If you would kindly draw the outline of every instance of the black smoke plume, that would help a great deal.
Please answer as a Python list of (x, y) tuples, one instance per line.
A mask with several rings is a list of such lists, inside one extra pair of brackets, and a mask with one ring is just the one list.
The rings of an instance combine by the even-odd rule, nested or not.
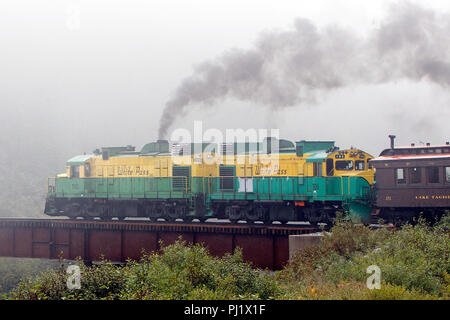
[(189, 105), (196, 104), (207, 106), (214, 104), (219, 100), (229, 97), (266, 105), (273, 109), (315, 102), (318, 96), (332, 90), (356, 84), (369, 84), (390, 82), (399, 79), (408, 79), (416, 82), (424, 79), (445, 87), (450, 86), (450, 15), (440, 14), (408, 2), (404, 2), (391, 6), (385, 19), (364, 38), (353, 32), (336, 26), (330, 26), (320, 29), (307, 19), (296, 19), (292, 30), (268, 32), (261, 34), (253, 49), (246, 50), (234, 49), (211, 61), (204, 62), (196, 67), (193, 74), (182, 81), (171, 100), (167, 102), (160, 121), (159, 138), (166, 138), (169, 129), (176, 119), (186, 113)]

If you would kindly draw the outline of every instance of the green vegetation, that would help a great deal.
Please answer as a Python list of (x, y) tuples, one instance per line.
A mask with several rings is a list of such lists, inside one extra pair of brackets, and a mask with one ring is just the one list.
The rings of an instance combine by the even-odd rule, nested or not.
[(58, 268), (60, 262), (53, 260), (42, 259), (20, 258), (8, 258), (0, 257), (0, 295), (8, 293), (19, 284), (22, 278), (27, 277), (36, 276), (44, 271), (53, 269)]
[(11, 292), (11, 298), (16, 299), (269, 299), (279, 295), (277, 284), (272, 277), (252, 269), (248, 263), (243, 262), (242, 253), (238, 250), (232, 255), (226, 255), (220, 259), (211, 256), (203, 245), (188, 245), (182, 241), (178, 241), (174, 244), (164, 247), (161, 254), (144, 255), (140, 262), (130, 262), (125, 266), (117, 267), (105, 261), (94, 267), (88, 267), (78, 262), (81, 271), (82, 287), (71, 291), (66, 288), (67, 275), (63, 264), (60, 270), (45, 272), (36, 278), (24, 280), (16, 289)]
[[(414, 226), (406, 225), (396, 231), (383, 228), (375, 230), (340, 219), (319, 245), (300, 252), (283, 270), (273, 274), (256, 270), (243, 261), (241, 251), (218, 258), (211, 256), (205, 247), (198, 245), (190, 245), (180, 240), (163, 248), (161, 254), (145, 254), (139, 262), (130, 262), (120, 268), (104, 261), (93, 267), (84, 266), (80, 261), (76, 262), (81, 269), (81, 289), (68, 290), (66, 286), (67, 276), (66, 267), (63, 263), (58, 270), (47, 271), (34, 278), (24, 279), (8, 296), (12, 299), (450, 299), (450, 263), (449, 256), (450, 242), (448, 232), (450, 218), (446, 216), (432, 228), (422, 219)], [(365, 284), (369, 275), (366, 271), (369, 265), (377, 265), (381, 270), (381, 289), (369, 290)]]
[[(392, 231), (383, 228), (375, 230), (343, 220), (339, 220), (336, 226), (331, 230), (331, 234), (326, 234), (320, 245), (300, 252), (286, 268), (277, 275), (278, 282), (283, 284), (283, 288), (286, 293), (285, 298), (296, 299), (448, 299), (450, 295), (450, 262), (449, 258), (450, 244), (448, 233), (449, 221), (448, 217), (444, 217), (439, 224), (431, 227), (421, 218), (415, 226), (407, 224), (398, 230)], [(366, 280), (370, 275), (365, 272), (370, 265), (377, 265), (381, 271), (381, 289), (368, 290), (366, 286)]]

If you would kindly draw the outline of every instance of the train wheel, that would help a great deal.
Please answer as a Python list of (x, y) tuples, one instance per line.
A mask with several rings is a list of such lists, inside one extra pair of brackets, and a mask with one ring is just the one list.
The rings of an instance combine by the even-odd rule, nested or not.
[(236, 223), (238, 220), (242, 219), (242, 211), (240, 208), (231, 206), (227, 206), (225, 209), (225, 215), (232, 223)]
[(182, 206), (173, 206), (171, 207), (167, 207), (165, 211), (165, 215), (164, 216), (166, 220), (172, 222), (176, 221), (176, 219), (182, 219), (185, 214), (185, 208)]
[(82, 214), (84, 219), (88, 220), (92, 220), (99, 215), (97, 211), (98, 211), (95, 205), (91, 204), (84, 204), (82, 208)]
[(72, 220), (74, 220), (79, 216), (81, 216), (81, 206), (77, 203), (73, 203), (66, 205), (64, 208), (64, 214)]
[(251, 209), (247, 210), (244, 210), (245, 217), (248, 223), (253, 223), (259, 220), (262, 220), (263, 218), (262, 214), (261, 214), (260, 210), (256, 209)]
[(152, 221), (157, 221), (158, 218), (164, 218), (165, 216), (165, 207), (162, 205), (150, 205), (146, 207), (146, 213), (148, 218)]

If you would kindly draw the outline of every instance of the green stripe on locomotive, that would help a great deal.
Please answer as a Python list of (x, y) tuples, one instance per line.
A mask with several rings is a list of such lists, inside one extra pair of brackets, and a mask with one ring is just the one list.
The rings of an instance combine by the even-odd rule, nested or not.
[[(54, 196), (58, 198), (78, 198), (129, 199), (187, 199), (191, 204), (191, 209), (197, 195), (203, 195), (207, 209), (213, 201), (219, 200), (224, 201), (245, 200), (249, 201), (256, 200), (281, 201), (302, 201), (306, 203), (327, 202), (341, 203), (342, 208), (349, 212), (355, 220), (366, 220), (370, 214), (369, 198), (370, 188), (369, 183), (362, 177), (232, 177), (194, 177), (122, 178), (57, 178)], [(210, 216), (212, 212), (208, 212), (206, 216)]]
[[(211, 201), (217, 200), (228, 201), (238, 200), (297, 201), (303, 201), (310, 204), (317, 202), (328, 202), (339, 203), (344, 210), (349, 213), (353, 221), (358, 222), (368, 222), (370, 218), (371, 209), (369, 201), (370, 197), (370, 186), (366, 179), (359, 177), (345, 177), (284, 177), (220, 178), (215, 178), (210, 196)], [(227, 188), (223, 188), (223, 179), (233, 179), (232, 183), (228, 183)]]
[[(248, 178), (226, 177), (212, 178), (212, 191), (210, 197), (214, 200), (233, 200), (237, 199), (248, 200), (291, 200), (308, 201), (312, 202), (317, 201), (339, 201), (362, 200), (368, 200), (370, 187), (367, 181), (361, 177), (256, 177)], [(224, 181), (231, 178), (233, 183), (228, 183), (224, 188)]]
[(191, 193), (196, 192), (196, 189), (201, 187), (182, 177), (163, 177), (159, 178), (60, 178), (56, 179), (56, 187), (55, 198), (104, 198), (115, 199), (119, 198), (130, 199), (178, 199), (190, 197)]
[(368, 200), (370, 187), (367, 181), (361, 177), (255, 177), (249, 178), (227, 177), (195, 177), (191, 178), (177, 177), (160, 177), (156, 178), (56, 178), (56, 198), (73, 198), (78, 197), (101, 198), (180, 198), (189, 196), (193, 194), (210, 194), (211, 199), (231, 200), (236, 199), (265, 200), (288, 200), (327, 201)]

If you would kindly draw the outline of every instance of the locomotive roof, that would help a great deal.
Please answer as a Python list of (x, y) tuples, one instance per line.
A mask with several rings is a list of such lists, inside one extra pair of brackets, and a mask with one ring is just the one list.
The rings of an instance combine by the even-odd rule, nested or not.
[(311, 155), (306, 158), (306, 162), (323, 162), (327, 158), (329, 154), (327, 151), (328, 150), (323, 150), (311, 154)]
[(87, 160), (94, 156), (91, 154), (87, 155), (79, 155), (72, 158), (67, 161), (67, 165), (80, 165), (84, 164), (86, 160)]

